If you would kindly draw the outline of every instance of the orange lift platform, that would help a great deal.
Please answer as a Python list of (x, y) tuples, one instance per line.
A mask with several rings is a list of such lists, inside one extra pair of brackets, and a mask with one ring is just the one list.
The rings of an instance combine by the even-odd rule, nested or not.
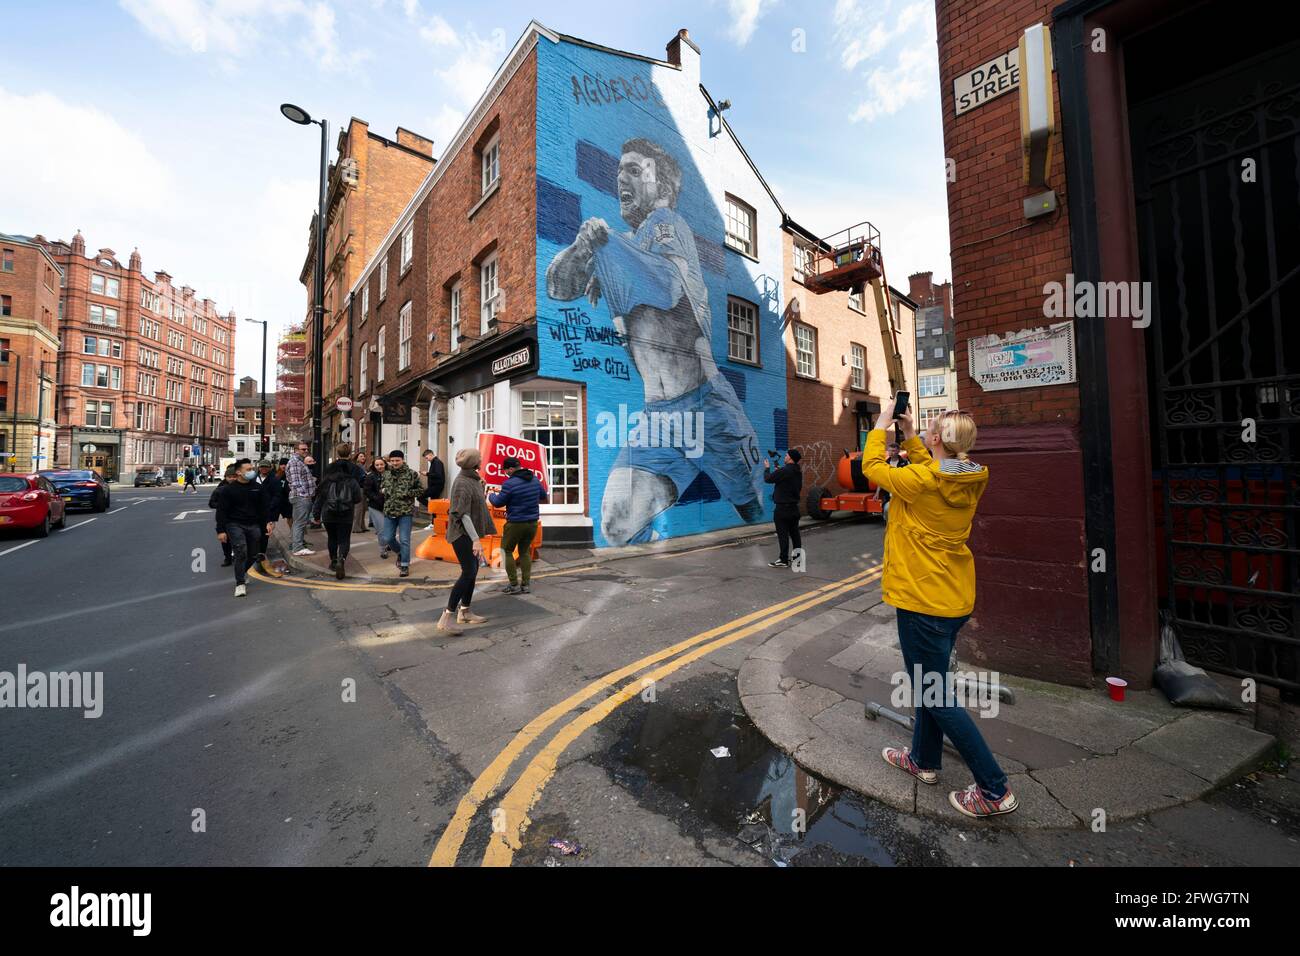
[[(428, 502), (428, 511), (433, 517), (433, 532), (421, 542), (415, 550), (416, 556), (426, 560), (440, 560), (458, 564), (458, 559), (447, 537), (449, 499), (433, 499)], [(502, 566), (502, 554), (500, 550), (500, 534), (482, 536), (484, 558), (490, 566), (497, 568)], [(536, 534), (531, 545), (532, 558), (538, 559), (543, 538), (543, 530), (540, 520)], [(505, 509), (489, 507), (490, 512), (498, 527), (503, 526), (506, 518)]]
[[(881, 248), (879, 231), (869, 222), (862, 222), (818, 241), (810, 247), (812, 255), (805, 273), (804, 286), (814, 294), (844, 291), (856, 292), (870, 285), (873, 295), (889, 380), (889, 395), (907, 388), (899, 341), (900, 329), (892, 307)], [(823, 521), (839, 510), (888, 518), (887, 498), (866, 478), (861, 465), (862, 453), (845, 450), (836, 470), (836, 478), (843, 491), (833, 492), (823, 487), (810, 488), (805, 501), (807, 515)]]
[(861, 466), (861, 452), (845, 451), (836, 468), (836, 479), (843, 491), (835, 492), (821, 486), (811, 487), (806, 496), (805, 506), (808, 516), (818, 520), (828, 520), (834, 512), (854, 512), (885, 519), (887, 515), (887, 500), (867, 478)]

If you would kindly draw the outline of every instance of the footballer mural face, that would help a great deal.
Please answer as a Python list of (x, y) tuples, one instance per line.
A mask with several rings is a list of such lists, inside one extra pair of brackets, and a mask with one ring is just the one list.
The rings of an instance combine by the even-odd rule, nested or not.
[(605, 541), (617, 545), (650, 540), (657, 534), (654, 523), (703, 472), (746, 522), (762, 519), (761, 476), (755, 432), (730, 382), (720, 373), (712, 353), (712, 316), (694, 231), (676, 209), (683, 179), (678, 162), (659, 144), (642, 138), (623, 143), (615, 184), (621, 217), (631, 231), (623, 232), (596, 216), (583, 221), (572, 243), (554, 256), (546, 271), (548, 296), (564, 302), (585, 296), (593, 306), (605, 306), (644, 385), (644, 415), (654, 420), (677, 421), (690, 414), (700, 421), (704, 451), (691, 454), (678, 447), (623, 448), (614, 461), (602, 497), (601, 531)]
[(664, 201), (661, 195), (655, 160), (632, 149), (622, 154), (617, 179), (617, 188), (621, 218), (635, 230), (654, 209)]

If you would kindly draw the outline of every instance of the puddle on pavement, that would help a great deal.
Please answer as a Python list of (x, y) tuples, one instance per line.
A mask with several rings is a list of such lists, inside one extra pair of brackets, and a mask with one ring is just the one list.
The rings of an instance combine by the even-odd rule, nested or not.
[[(916, 845), (914, 835), (901, 833), (893, 826), (894, 814), (879, 804), (832, 785), (808, 773), (770, 743), (743, 713), (730, 676), (704, 675), (672, 686), (655, 704), (643, 705), (625, 724), (615, 743), (597, 759), (616, 782), (649, 808), (680, 820), (699, 816), (737, 838), (778, 866), (831, 864), (892, 866), (898, 863), (935, 863), (934, 854)], [(717, 757), (711, 751), (726, 746), (729, 756)]]

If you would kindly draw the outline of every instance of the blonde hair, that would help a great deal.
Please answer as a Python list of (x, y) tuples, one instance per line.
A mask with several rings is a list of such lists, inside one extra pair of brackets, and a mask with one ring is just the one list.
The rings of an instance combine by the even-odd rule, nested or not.
[(946, 452), (960, 460), (967, 460), (969, 451), (974, 448), (977, 438), (977, 427), (972, 416), (959, 410), (951, 410), (943, 413), (935, 420), (936, 431)]
[(455, 454), (455, 463), (458, 468), (469, 470), (477, 468), (481, 462), (481, 456), (478, 450), (474, 448), (462, 448)]

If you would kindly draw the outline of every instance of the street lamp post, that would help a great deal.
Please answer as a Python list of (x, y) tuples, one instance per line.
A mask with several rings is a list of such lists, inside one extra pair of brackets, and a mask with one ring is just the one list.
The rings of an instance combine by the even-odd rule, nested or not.
[(31, 470), (36, 471), (41, 470), (42, 449), (43, 441), (43, 405), (45, 374), (44, 369), (46, 364), (55, 364), (49, 360), (41, 359), (39, 363), (39, 370), (37, 381), (38, 402), (35, 429), (35, 467)]
[(260, 416), (259, 461), (268, 455), (267, 440), (267, 417), (266, 384), (267, 336), (268, 324), (267, 320), (258, 320), (247, 317), (244, 321), (255, 324), (261, 324), (263, 329), (262, 354), (261, 405)]
[(289, 120), (300, 125), (318, 124), (321, 128), (321, 138), (318, 205), (314, 285), (314, 330), (313, 335), (314, 357), (312, 370), (313, 452), (316, 461), (317, 478), (321, 473), (325, 459), (322, 434), (323, 409), (324, 287), (324, 272), (325, 268), (328, 171), (327, 159), (328, 141), (328, 122), (324, 120), (313, 120), (307, 112), (296, 105), (285, 103), (280, 106), (281, 113)]

